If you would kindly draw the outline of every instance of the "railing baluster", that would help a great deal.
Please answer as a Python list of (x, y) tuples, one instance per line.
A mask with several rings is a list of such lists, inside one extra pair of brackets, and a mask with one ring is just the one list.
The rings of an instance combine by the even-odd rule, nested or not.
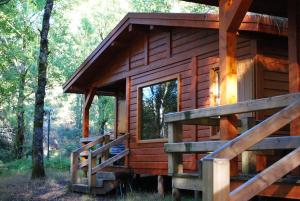
[(71, 167), (70, 173), (71, 171), (71, 180), (72, 184), (76, 184), (78, 181), (78, 174), (79, 158), (79, 154), (75, 152), (72, 152), (71, 155), (71, 165), (70, 169)]
[[(168, 174), (172, 176), (175, 174), (180, 173), (182, 173), (183, 169), (182, 160), (182, 154), (178, 153), (169, 153), (168, 156)], [(181, 124), (173, 123), (168, 123), (168, 142), (170, 143), (181, 142), (182, 140), (182, 126)]]
[(92, 156), (92, 152), (90, 149), (88, 156), (88, 185), (90, 188), (95, 187), (96, 187), (96, 174), (93, 174), (92, 171), (93, 169), (96, 165), (96, 157), (94, 157)]

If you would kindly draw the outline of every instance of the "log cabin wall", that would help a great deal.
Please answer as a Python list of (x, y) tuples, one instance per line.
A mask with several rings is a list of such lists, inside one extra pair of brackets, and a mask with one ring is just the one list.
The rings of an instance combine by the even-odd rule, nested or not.
[[(131, 135), (129, 147), (130, 145), (129, 167), (133, 169), (135, 173), (148, 174), (167, 174), (167, 156), (164, 152), (163, 147), (163, 142), (141, 143), (137, 142), (137, 86), (144, 84), (150, 81), (167, 77), (176, 74), (180, 76), (179, 108), (182, 110), (210, 106), (210, 100), (209, 90), (210, 86), (209, 73), (211, 68), (218, 68), (219, 64), (218, 53), (218, 31), (209, 29), (174, 28), (170, 29), (162, 29), (154, 27), (152, 30), (142, 33), (132, 41), (129, 48), (124, 49), (123, 53), (119, 55), (115, 55), (115, 59), (110, 67), (109, 72), (102, 72), (112, 80), (121, 78), (124, 72), (128, 71), (132, 73), (130, 77), (128, 119), (128, 129)], [(237, 55), (240, 62), (244, 64), (239, 66), (244, 69), (246, 64), (250, 70), (254, 68), (254, 59), (256, 51), (256, 40), (242, 34), (238, 40), (238, 50)], [(184, 126), (184, 141), (188, 141), (207, 140), (211, 139), (211, 130), (209, 127), (199, 126), (197, 128), (193, 126)], [(184, 171), (193, 171), (197, 169), (197, 159), (202, 155), (186, 154), (184, 157)], [(244, 94), (242, 99), (248, 99)]]
[[(128, 83), (130, 83), (128, 95), (129, 99), (128, 103), (128, 130), (131, 134), (129, 146), (130, 150), (130, 154), (128, 158), (128, 167), (133, 169), (135, 173), (148, 174), (167, 174), (167, 156), (164, 152), (163, 147), (163, 142), (141, 143), (137, 141), (137, 86), (142, 85), (148, 82), (177, 74), (180, 76), (179, 109), (185, 110), (202, 107), (207, 107), (211, 105), (210, 96), (210, 79), (209, 73), (211, 69), (219, 67), (218, 48), (218, 31), (212, 29), (168, 28), (153, 27), (149, 30), (141, 32), (135, 37), (130, 40), (130, 47), (123, 48), (122, 54), (116, 55), (112, 63), (103, 70), (102, 79), (107, 79), (111, 82), (126, 78), (126, 72), (129, 72)], [(238, 87), (238, 101), (267, 96), (268, 94), (268, 86), (276, 87), (273, 90), (286, 91), (285, 86), (288, 86), (288, 77), (285, 65), (287, 64), (286, 59), (285, 40), (275, 37), (271, 40), (256, 40), (256, 36), (250, 33), (242, 32), (238, 38), (237, 49), (239, 82)], [(218, 139), (218, 136), (212, 138), (212, 132), (210, 127), (200, 126), (184, 126), (184, 141), (201, 141), (205, 140)], [(185, 154), (183, 158), (184, 160), (184, 171), (195, 171), (197, 168), (197, 159), (202, 157), (201, 155), (189, 154)], [(276, 67), (270, 70), (270, 65), (275, 60)], [(272, 61), (264, 58), (279, 58)], [(264, 85), (269, 82), (269, 78), (273, 83), (270, 85)], [(263, 73), (257, 72), (263, 69)], [(239, 166), (241, 170), (241, 162)]]

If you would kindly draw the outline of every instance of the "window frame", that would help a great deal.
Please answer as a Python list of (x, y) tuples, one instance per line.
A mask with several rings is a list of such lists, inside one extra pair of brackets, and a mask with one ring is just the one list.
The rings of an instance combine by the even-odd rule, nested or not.
[(136, 130), (136, 137), (137, 143), (149, 143), (162, 142), (166, 142), (169, 140), (165, 137), (166, 138), (151, 139), (147, 139), (145, 140), (141, 139), (141, 114), (141, 105), (142, 98), (141, 100), (142, 94), (141, 95), (142, 90), (141, 89), (145, 87), (157, 84), (174, 80), (177, 80), (177, 111), (180, 111), (180, 103), (181, 91), (180, 74), (174, 74), (174, 75), (161, 78), (146, 82), (137, 86), (137, 112), (136, 121), (137, 125)]

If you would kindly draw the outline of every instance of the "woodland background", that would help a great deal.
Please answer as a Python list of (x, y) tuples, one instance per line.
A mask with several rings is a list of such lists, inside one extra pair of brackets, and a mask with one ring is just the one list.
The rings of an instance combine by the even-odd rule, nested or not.
[[(50, 150), (50, 158), (55, 161), (46, 165), (54, 165), (57, 158), (61, 167), (68, 168), (68, 159), (70, 152), (78, 146), (81, 133), (82, 110), (83, 96), (74, 94), (63, 94), (62, 85), (72, 74), (85, 59), (128, 12), (196, 12), (200, 13), (214, 12), (213, 8), (191, 3), (175, 0), (88, 0), (84, 1), (76, 0), (55, 0), (53, 10), (50, 21), (48, 70), (46, 92), (44, 126), (44, 153), (47, 154), (47, 138), (48, 124), (50, 120), (49, 134)], [(0, 137), (0, 174), (14, 166), (19, 172), (21, 167), (30, 168), (30, 164), (33, 129), (34, 105), (34, 95), (37, 84), (37, 64), (41, 24), (45, 0), (1, 0), (0, 5)], [(93, 102), (90, 112), (90, 132), (95, 134), (109, 131), (113, 129), (114, 115), (114, 100), (109, 97), (96, 97)]]

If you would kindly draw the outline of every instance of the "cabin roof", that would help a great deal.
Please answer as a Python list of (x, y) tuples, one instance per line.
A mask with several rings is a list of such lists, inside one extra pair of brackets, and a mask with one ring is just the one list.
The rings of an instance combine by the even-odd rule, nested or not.
[[(288, 1), (286, 0), (253, 0), (253, 1), (250, 7), (249, 11), (257, 13), (270, 15), (282, 17), (287, 17), (288, 3)], [(185, 0), (183, 1), (198, 3), (214, 6), (218, 6), (219, 4), (219, 0)]]
[[(94, 75), (98, 75), (99, 69), (104, 67), (109, 64), (113, 57), (119, 53), (130, 44), (130, 39), (132, 40), (137, 32), (144, 32), (149, 31), (151, 27), (178, 27), (195, 28), (214, 29), (218, 29), (219, 25), (218, 14), (199, 14), (151, 13), (128, 13), (98, 46), (85, 60), (65, 83), (63, 87), (64, 92), (71, 93), (84, 93), (86, 89), (91, 83), (92, 78)], [(287, 23), (286, 19), (280, 18), (275, 18), (263, 15), (250, 14), (245, 17), (239, 30), (272, 34), (286, 36), (287, 34)]]

